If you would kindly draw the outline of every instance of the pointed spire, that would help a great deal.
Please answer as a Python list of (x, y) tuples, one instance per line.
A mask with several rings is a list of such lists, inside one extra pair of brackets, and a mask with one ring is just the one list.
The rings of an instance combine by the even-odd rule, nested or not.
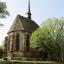
[(30, 0), (28, 0), (28, 14), (27, 12), (28, 16), (28, 20), (29, 18), (31, 21), (31, 17), (30, 6)]

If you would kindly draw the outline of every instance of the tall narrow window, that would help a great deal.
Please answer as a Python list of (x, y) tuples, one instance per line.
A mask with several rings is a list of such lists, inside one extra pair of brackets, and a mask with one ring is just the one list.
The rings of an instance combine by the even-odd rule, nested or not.
[(28, 52), (29, 49), (29, 44), (30, 46), (29, 41), (29, 35), (27, 35), (27, 41), (26, 39), (27, 44), (26, 42), (27, 50)]
[(17, 34), (16, 37), (16, 49), (18, 52), (19, 48), (19, 34)]

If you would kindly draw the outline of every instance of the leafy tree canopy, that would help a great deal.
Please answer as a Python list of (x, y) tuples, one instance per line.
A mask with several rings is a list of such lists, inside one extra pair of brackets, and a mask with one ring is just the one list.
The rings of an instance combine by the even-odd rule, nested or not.
[(64, 19), (62, 18), (54, 18), (52, 19), (50, 18), (46, 20), (41, 26), (41, 27), (36, 30), (32, 35), (30, 40), (31, 46), (31, 48), (36, 49), (38, 49), (40, 51), (45, 50), (52, 53), (58, 52), (57, 53), (61, 51), (61, 47), (63, 47), (62, 50), (64, 48), (63, 44), (64, 46), (64, 28), (63, 27), (64, 23)]
[(7, 10), (7, 7), (5, 2), (1, 2), (0, 0), (0, 18), (7, 18), (5, 17), (10, 14), (9, 13)]

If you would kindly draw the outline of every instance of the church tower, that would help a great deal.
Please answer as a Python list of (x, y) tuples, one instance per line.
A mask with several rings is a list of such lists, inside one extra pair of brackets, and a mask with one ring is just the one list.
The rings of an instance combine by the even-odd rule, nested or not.
[(34, 32), (39, 26), (32, 20), (31, 19), (30, 5), (30, 0), (28, 2), (28, 11), (27, 15), (28, 13), (28, 18), (24, 17), (25, 16), (17, 15), (17, 16), (14, 21), (8, 33), (8, 35), (5, 39), (5, 46), (4, 51), (5, 49), (4, 53), (4, 57), (9, 57), (7, 58), (12, 59), (12, 57), (21, 57), (25, 55), (23, 54), (29, 51), (29, 49), (30, 45), (29, 40), (30, 37), (32, 32)]

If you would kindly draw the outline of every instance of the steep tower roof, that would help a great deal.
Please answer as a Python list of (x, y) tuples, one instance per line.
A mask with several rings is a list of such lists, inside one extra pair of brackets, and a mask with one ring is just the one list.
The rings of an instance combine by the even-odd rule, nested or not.
[(32, 32), (39, 27), (34, 21), (24, 17), (19, 15), (18, 14), (12, 25), (8, 33), (18, 31), (25, 31)]
[(30, 6), (30, 0), (28, 0), (28, 14), (27, 12), (28, 16), (28, 19), (31, 19), (31, 15)]

